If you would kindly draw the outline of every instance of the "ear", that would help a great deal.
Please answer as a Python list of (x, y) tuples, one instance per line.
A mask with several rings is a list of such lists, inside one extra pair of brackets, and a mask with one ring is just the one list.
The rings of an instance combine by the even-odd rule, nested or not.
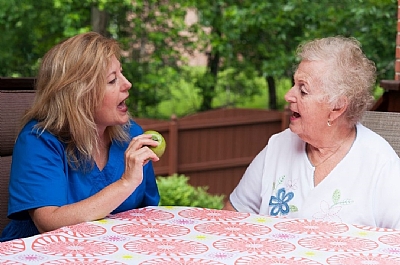
[(348, 106), (348, 101), (347, 97), (344, 97), (344, 96), (340, 98), (333, 107), (329, 115), (330, 122), (331, 121), (333, 121), (339, 118), (346, 110)]

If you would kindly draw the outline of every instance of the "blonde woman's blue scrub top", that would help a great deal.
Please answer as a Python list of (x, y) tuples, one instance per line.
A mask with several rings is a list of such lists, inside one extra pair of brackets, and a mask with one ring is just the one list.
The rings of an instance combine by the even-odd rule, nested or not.
[[(60, 141), (53, 135), (46, 131), (42, 133), (35, 128), (36, 121), (31, 121), (21, 131), (14, 146), (13, 157), (10, 174), (8, 216), (12, 220), (3, 231), (0, 241), (4, 241), (31, 236), (39, 233), (28, 214), (28, 210), (48, 206), (61, 206), (74, 203), (92, 196), (120, 178), (124, 171), (124, 153), (129, 143), (112, 142), (109, 152), (109, 160), (101, 172), (96, 165), (87, 168), (85, 172), (81, 170), (75, 170), (68, 165), (65, 144)], [(152, 163), (145, 164), (143, 171), (143, 181), (129, 197), (111, 213), (116, 213), (136, 208), (158, 205), (160, 199)], [(131, 138), (143, 133), (142, 128), (135, 122), (131, 121), (130, 132)]]

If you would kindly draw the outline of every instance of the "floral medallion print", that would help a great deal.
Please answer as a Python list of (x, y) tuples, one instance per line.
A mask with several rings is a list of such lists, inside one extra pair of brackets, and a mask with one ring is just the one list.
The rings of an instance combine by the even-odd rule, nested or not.
[(4, 260), (0, 259), (0, 264), (5, 265), (28, 265), (25, 263), (18, 262), (16, 261), (8, 260)]
[(129, 264), (110, 260), (105, 260), (94, 258), (74, 258), (72, 259), (64, 259), (52, 261), (50, 261), (40, 264), (43, 265), (127, 265)]
[(177, 225), (164, 224), (152, 223), (145, 223), (132, 223), (128, 224), (116, 225), (111, 230), (119, 234), (137, 237), (173, 237), (185, 235), (190, 233), (189, 229), (183, 226)]
[(396, 232), (396, 230), (395, 229), (391, 229), (387, 228), (376, 227), (361, 225), (354, 224), (351, 226), (357, 227), (355, 228), (361, 229), (367, 231), (385, 232)]
[(226, 263), (221, 263), (217, 261), (210, 260), (197, 258), (159, 258), (140, 263), (140, 265), (223, 265)]
[(248, 237), (257, 236), (270, 233), (271, 229), (264, 225), (259, 225), (246, 223), (236, 222), (212, 222), (208, 223), (195, 225), (194, 230), (207, 234), (211, 234), (224, 236), (237, 237)]
[(146, 208), (141, 208), (137, 209), (134, 209), (129, 211), (118, 213), (109, 217), (111, 219), (117, 219), (129, 221), (158, 221), (171, 219), (175, 216), (174, 215), (166, 211), (160, 210), (162, 209)]
[(24, 241), (20, 239), (16, 239), (16, 240), (4, 242), (0, 244), (0, 255), (2, 256), (13, 255), (17, 253), (23, 252), (26, 248), (25, 243)]
[(383, 243), (388, 245), (400, 248), (400, 233), (396, 233), (396, 234), (385, 235), (380, 237), (378, 240)]
[(377, 243), (371, 240), (351, 237), (337, 236), (314, 236), (310, 237), (307, 237), (299, 240), (298, 244), (304, 247), (315, 250), (329, 251), (340, 252), (356, 252), (367, 251), (372, 250), (378, 247)]
[(179, 215), (186, 218), (205, 221), (232, 221), (241, 220), (246, 218), (250, 216), (250, 214), (248, 213), (239, 213), (231, 211), (224, 211), (212, 209), (202, 208), (194, 208), (192, 209), (188, 209), (178, 212)]
[(37, 252), (49, 255), (57, 256), (74, 257), (89, 257), (105, 255), (111, 254), (117, 251), (118, 249), (114, 244), (106, 243), (92, 240), (69, 238), (64, 236), (58, 235), (44, 235), (37, 238), (32, 244), (32, 249)]
[(280, 231), (298, 234), (313, 234), (317, 235), (322, 234), (338, 234), (343, 233), (349, 230), (349, 228), (346, 224), (314, 220), (300, 219), (286, 221), (278, 223), (274, 227)]
[(159, 256), (177, 256), (194, 255), (204, 253), (209, 249), (206, 245), (193, 241), (184, 240), (176, 239), (146, 239), (144, 240), (138, 240), (126, 243), (124, 246), (125, 249), (133, 252), (146, 255)]
[[(152, 206), (125, 212), (118, 215), (91, 222), (86, 222), (30, 237), (0, 243), (0, 264), (19, 265), (172, 265), (295, 265), (400, 265), (400, 230), (379, 228), (315, 219), (290, 218), (286, 215), (274, 216), (202, 208), (179, 206), (170, 206), (156, 207)], [(291, 208), (292, 200), (285, 199), (288, 192), (295, 192), (297, 187), (296, 182), (290, 182), (283, 177), (278, 182), (276, 193), (284, 187), (284, 192), (279, 197)], [(341, 198), (340, 192), (336, 191), (331, 205), (333, 209), (344, 207), (352, 201)]]
[(235, 265), (280, 265), (278, 264), (287, 265), (321, 265), (323, 264), (306, 258), (293, 257), (289, 257), (267, 256), (260, 256), (256, 255), (258, 256), (248, 256), (239, 258), (235, 263)]
[(400, 256), (393, 256), (377, 254), (352, 253), (348, 254), (336, 255), (331, 257), (327, 259), (327, 264), (332, 265), (400, 265)]
[(86, 238), (98, 236), (105, 234), (107, 230), (99, 225), (85, 223), (81, 223), (76, 225), (64, 227), (52, 232), (49, 233), (51, 234), (58, 233), (62, 232), (68, 235), (79, 238)]
[(272, 239), (252, 238), (228, 238), (222, 239), (217, 241), (213, 244), (215, 248), (223, 251), (232, 252), (245, 252), (251, 254), (256, 254), (260, 255), (265, 254), (275, 254), (286, 253), (294, 250), (296, 248), (293, 244), (283, 241), (276, 240)]

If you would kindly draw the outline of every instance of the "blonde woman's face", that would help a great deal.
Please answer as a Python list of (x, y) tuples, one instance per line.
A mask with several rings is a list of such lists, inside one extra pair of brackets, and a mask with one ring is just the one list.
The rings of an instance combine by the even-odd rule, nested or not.
[(107, 82), (104, 97), (101, 105), (95, 113), (95, 121), (99, 130), (100, 131), (104, 131), (106, 127), (116, 125), (123, 125), (129, 121), (128, 108), (125, 102), (129, 95), (129, 90), (131, 87), (131, 83), (126, 79), (122, 73), (122, 69), (120, 63), (117, 58), (113, 55), (111, 62), (111, 64), (107, 72), (106, 79)]

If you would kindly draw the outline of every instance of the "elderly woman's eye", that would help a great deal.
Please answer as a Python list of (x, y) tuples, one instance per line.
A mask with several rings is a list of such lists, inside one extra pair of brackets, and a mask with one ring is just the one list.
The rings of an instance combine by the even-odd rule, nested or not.
[(305, 91), (304, 86), (305, 85), (300, 85), (299, 88), (301, 94), (303, 95), (307, 95), (308, 93)]

